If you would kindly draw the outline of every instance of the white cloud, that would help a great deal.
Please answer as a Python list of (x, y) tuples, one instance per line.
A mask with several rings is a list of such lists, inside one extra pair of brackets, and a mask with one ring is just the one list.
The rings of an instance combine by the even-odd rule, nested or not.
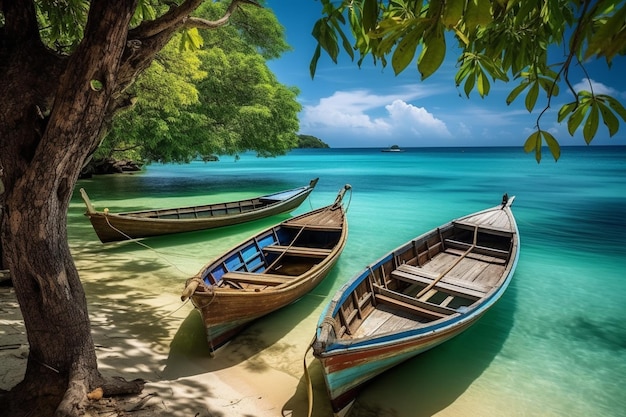
[(590, 83), (595, 94), (603, 94), (607, 95), (616, 96), (620, 93), (615, 89), (604, 84), (584, 77), (581, 81), (572, 86), (576, 92), (583, 90), (590, 91)]
[(394, 94), (378, 95), (364, 89), (351, 91), (338, 91), (329, 97), (322, 98), (317, 105), (305, 105), (301, 117), (301, 129), (303, 133), (331, 136), (351, 136), (358, 134), (362, 139), (373, 138), (380, 139), (394, 137), (400, 138), (396, 141), (402, 143), (400, 139), (439, 138), (447, 138), (451, 136), (444, 122), (438, 119), (424, 108), (407, 103), (407, 101), (431, 94), (431, 91), (406, 85), (400, 92)]
[(450, 137), (451, 135), (444, 122), (436, 118), (423, 107), (418, 107), (408, 104), (401, 100), (394, 100), (392, 104), (384, 106), (389, 113), (390, 120), (393, 121), (394, 129), (399, 132), (410, 132), (419, 137)]

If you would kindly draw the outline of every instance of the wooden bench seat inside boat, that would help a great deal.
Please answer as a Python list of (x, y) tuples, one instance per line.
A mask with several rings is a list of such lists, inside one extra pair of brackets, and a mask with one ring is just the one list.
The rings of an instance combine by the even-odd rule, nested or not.
[[(485, 296), (490, 288), (473, 282), (458, 279), (448, 276), (444, 276), (433, 288), (441, 291), (454, 295), (479, 299)], [(437, 279), (438, 275), (415, 266), (403, 264), (391, 273), (392, 277), (411, 283), (417, 282), (427, 286)]]
[(263, 248), (267, 252), (280, 253), (285, 253), (291, 255), (306, 257), (322, 258), (327, 256), (333, 251), (330, 249), (306, 247), (290, 246), (292, 247), (272, 244)]
[(291, 223), (283, 223), (281, 227), (292, 229), (296, 229), (313, 230), (320, 231), (339, 232), (343, 230), (342, 226), (338, 224), (328, 223), (330, 224), (303, 224), (295, 222)]
[(482, 226), (471, 223), (467, 223), (459, 221), (454, 221), (453, 223), (455, 227), (467, 230), (473, 231), (476, 229), (478, 233), (484, 232), (489, 234), (503, 236), (508, 237), (512, 237), (513, 233), (509, 228), (500, 228), (493, 225), (486, 226)]
[(430, 319), (438, 319), (446, 317), (457, 312), (455, 309), (432, 303), (426, 301), (422, 301), (404, 294), (384, 288), (377, 284), (373, 286), (375, 294), (375, 301), (380, 302), (400, 308)]
[[(478, 254), (485, 255), (495, 259), (484, 259), (485, 261), (489, 261), (495, 263), (504, 263), (509, 255), (509, 251), (488, 247), (477, 245), (472, 249), (472, 254)], [(445, 239), (445, 244), (446, 248), (453, 248), (462, 250), (466, 250), (473, 246), (471, 243), (464, 242), (451, 239)]]
[(270, 286), (283, 284), (291, 281), (294, 277), (285, 276), (274, 274), (260, 274), (241, 271), (229, 271), (222, 276), (222, 280), (253, 284), (266, 285)]

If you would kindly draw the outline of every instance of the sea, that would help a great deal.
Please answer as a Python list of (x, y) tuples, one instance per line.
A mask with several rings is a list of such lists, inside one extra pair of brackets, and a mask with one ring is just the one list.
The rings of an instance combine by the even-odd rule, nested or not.
[[(292, 216), (331, 203), (345, 183), (352, 186), (344, 199), (349, 225), (348, 243), (336, 266), (319, 286), (300, 300), (258, 321), (223, 349), (254, 354), (258, 361), (295, 377), (294, 401), (307, 402), (301, 365), (321, 311), (339, 287), (367, 265), (412, 238), (454, 218), (499, 204), (504, 193), (516, 197), (513, 206), (521, 237), (521, 253), (513, 281), (500, 301), (477, 323), (461, 335), (390, 370), (368, 383), (360, 394), (350, 416), (414, 417), (419, 416), (626, 416), (626, 146), (583, 146), (563, 148), (561, 158), (555, 162), (546, 150), (540, 163), (519, 147), (485, 148), (409, 148), (395, 154), (375, 149), (298, 149), (274, 158), (259, 158), (253, 153), (222, 157), (216, 162), (195, 161), (188, 164), (150, 164), (138, 173), (94, 177), (78, 181), (68, 216), (68, 238), (90, 301), (104, 292), (121, 303), (140, 302), (147, 288), (179, 296), (186, 280), (210, 260), (259, 231)], [(122, 211), (177, 207), (240, 199), (306, 185), (314, 177), (320, 181), (308, 200), (291, 213), (228, 228), (102, 245), (90, 225), (78, 189), (84, 188), (98, 210)], [(201, 324), (192, 308), (187, 319), (177, 325), (173, 339), (156, 329), (154, 345), (167, 352), (203, 344)], [(316, 361), (308, 355), (315, 396), (314, 416), (328, 416), (324, 386)]]

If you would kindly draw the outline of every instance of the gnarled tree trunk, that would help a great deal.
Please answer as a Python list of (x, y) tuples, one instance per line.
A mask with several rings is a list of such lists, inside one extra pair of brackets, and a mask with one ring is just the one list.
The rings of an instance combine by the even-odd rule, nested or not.
[(26, 328), (30, 351), (24, 380), (8, 393), (0, 394), (0, 408), (4, 416), (73, 416), (83, 414), (87, 393), (100, 386), (106, 395), (141, 392), (142, 381), (105, 380), (98, 371), (85, 294), (70, 252), (66, 232), (66, 221), (69, 202), (82, 166), (98, 146), (114, 114), (129, 102), (124, 91), (149, 64), (177, 30), (184, 26), (212, 29), (226, 24), (230, 15), (242, 4), (258, 5), (252, 0), (232, 0), (223, 17), (214, 22), (190, 18), (189, 14), (201, 4), (203, 0), (184, 0), (178, 5), (170, 1), (168, 11), (161, 16), (129, 30), (129, 23), (139, 0), (93, 0), (89, 2), (89, 16), (80, 45), (67, 57), (46, 49), (40, 38), (34, 0), (0, 0), (0, 9), (4, 18), (4, 26), (0, 26), (0, 95), (3, 101), (0, 107), (0, 178), (5, 190), (0, 193), (0, 243), (6, 268), (10, 269)]
[[(2, 407), (8, 415), (80, 415), (89, 390), (106, 384), (98, 371), (85, 294), (70, 253), (66, 230), (66, 218), (70, 199), (83, 162), (96, 147), (102, 134), (107, 110), (118, 87), (117, 80), (120, 61), (125, 48), (129, 22), (136, 5), (136, 0), (92, 1), (85, 39), (70, 58), (53, 54), (44, 47), (39, 39), (33, 4), (28, 1), (3, 2), (3, 10), (7, 23), (0, 34), (0, 95), (4, 100), (0, 116), (1, 159), (5, 192), (0, 198), (4, 213), (1, 230), (4, 259), (10, 272), (25, 323), (30, 350), (25, 377)], [(129, 392), (140, 392), (141, 384), (130, 384)]]

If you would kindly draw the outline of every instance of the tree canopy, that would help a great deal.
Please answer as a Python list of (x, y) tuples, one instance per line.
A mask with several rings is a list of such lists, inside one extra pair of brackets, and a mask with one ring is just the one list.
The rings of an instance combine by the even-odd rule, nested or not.
[[(115, 156), (150, 162), (187, 162), (191, 159), (214, 154), (232, 154), (252, 150), (263, 156), (283, 154), (297, 145), (298, 116), (301, 106), (296, 102), (297, 90), (280, 84), (266, 64), (266, 59), (275, 58), (290, 48), (285, 42), (282, 28), (270, 10), (261, 9), (254, 13), (242, 13), (219, 31), (192, 31), (193, 36), (180, 33), (173, 38), (131, 88), (137, 98), (134, 107), (115, 118), (112, 128), (94, 157)], [(204, 2), (194, 15), (207, 19), (216, 19), (226, 8), (223, 3)], [(193, 40), (185, 46), (185, 38)]]
[[(537, 162), (541, 160), (542, 145), (546, 144), (556, 161), (560, 156), (560, 143), (542, 124), (545, 113), (550, 108), (552, 99), (564, 88), (572, 95), (572, 101), (562, 106), (557, 115), (558, 122), (566, 121), (571, 136), (580, 128), (587, 144), (591, 143), (602, 122), (612, 137), (619, 131), (619, 118), (626, 122), (626, 109), (616, 98), (594, 92), (591, 82), (588, 90), (575, 91), (569, 78), (569, 70), (574, 64), (584, 68), (589, 60), (604, 59), (609, 67), (616, 56), (626, 54), (626, 6), (624, 1), (606, 0), (593, 1), (575, 0), (542, 1), (538, 0), (360, 0), (337, 2), (321, 0), (324, 16), (316, 22), (312, 32), (318, 43), (310, 64), (311, 77), (315, 72), (322, 49), (336, 62), (342, 48), (360, 66), (367, 56), (383, 66), (390, 64), (397, 75), (414, 61), (423, 81), (440, 68), (450, 48), (447, 42), (454, 41), (459, 51), (455, 83), (468, 96), (475, 90), (482, 98), (490, 93), (492, 81), (516, 82), (507, 99), (507, 104), (523, 98), (526, 109), (531, 113), (537, 105), (541, 93), (547, 98), (536, 120), (536, 129), (525, 141), (524, 150), (534, 152)], [(552, 63), (549, 51), (554, 45), (563, 48), (564, 54)]]

